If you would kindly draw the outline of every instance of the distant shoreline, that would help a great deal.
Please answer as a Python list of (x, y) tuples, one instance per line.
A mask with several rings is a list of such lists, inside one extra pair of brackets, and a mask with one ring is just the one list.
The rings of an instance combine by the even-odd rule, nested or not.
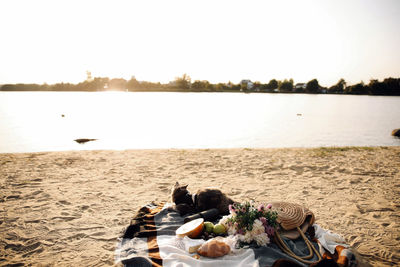
[(280, 81), (273, 79), (267, 83), (253, 82), (249, 80), (243, 80), (237, 84), (229, 82), (213, 84), (205, 80), (192, 82), (189, 76), (184, 75), (167, 84), (156, 83), (144, 81), (138, 81), (133, 77), (129, 80), (118, 78), (113, 79), (98, 77), (89, 79), (77, 84), (68, 83), (44, 84), (26, 84), (22, 83), (16, 84), (4, 84), (0, 86), (0, 91), (42, 91), (65, 92), (93, 92), (112, 91), (135, 92), (218, 92), (241, 93), (280, 93), (333, 94), (370, 95), (400, 96), (400, 78), (387, 78), (381, 81), (371, 79), (367, 85), (362, 82), (357, 84), (348, 86), (344, 79), (340, 79), (336, 84), (329, 87), (324, 87), (319, 84), (317, 78), (305, 83), (294, 83), (293, 79)]
[(88, 93), (111, 92), (125, 92), (136, 93), (134, 92), (141, 93), (234, 93), (241, 94), (239, 93), (246, 94), (289, 94), (298, 95), (302, 94), (313, 95), (338, 95), (371, 96), (400, 96), (400, 94), (393, 95), (387, 94), (357, 94), (335, 93), (317, 93), (295, 92), (269, 92), (263, 91), (245, 92), (232, 90), (228, 91), (229, 90), (221, 91), (198, 91), (176, 90), (113, 90), (91, 91), (82, 91), (84, 90), (76, 91), (60, 91), (38, 90), (0, 90), (0, 92), (45, 92), (64, 93), (68, 92), (75, 93), (83, 92), (84, 93)]

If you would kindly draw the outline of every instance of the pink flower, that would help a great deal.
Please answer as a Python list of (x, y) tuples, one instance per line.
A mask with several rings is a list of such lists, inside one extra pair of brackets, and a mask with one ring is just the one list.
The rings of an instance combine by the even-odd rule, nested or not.
[(266, 208), (269, 209), (273, 208), (272, 207), (272, 204), (268, 204)]
[(262, 204), (260, 204), (258, 208), (258, 211), (263, 211), (265, 208), (266, 207)]
[(264, 225), (268, 224), (267, 223), (267, 219), (264, 217), (260, 217), (259, 219), (263, 224)]
[(235, 212), (235, 210), (233, 206), (233, 205), (230, 204), (229, 207), (229, 211), (231, 212)]
[(269, 226), (265, 226), (265, 231), (269, 236), (273, 236), (275, 231), (275, 229), (273, 227)]

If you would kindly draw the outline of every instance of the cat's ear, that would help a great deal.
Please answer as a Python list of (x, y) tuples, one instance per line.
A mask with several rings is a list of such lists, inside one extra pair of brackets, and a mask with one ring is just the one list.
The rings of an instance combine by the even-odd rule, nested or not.
[(180, 185), (179, 182), (176, 182), (174, 186), (174, 188), (187, 189), (188, 185), (189, 184), (184, 185)]

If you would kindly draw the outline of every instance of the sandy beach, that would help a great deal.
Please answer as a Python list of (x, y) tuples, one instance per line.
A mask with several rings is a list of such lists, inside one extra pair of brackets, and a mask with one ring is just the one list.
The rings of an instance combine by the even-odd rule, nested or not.
[(169, 201), (170, 189), (176, 181), (189, 184), (188, 189), (193, 192), (203, 187), (217, 187), (237, 201), (254, 200), (258, 202), (289, 201), (307, 205), (316, 215), (318, 225), (342, 235), (368, 262), (375, 266), (392, 266), (400, 263), (400, 147), (364, 148), (348, 148), (269, 149), (143, 150), (115, 151), (80, 151), (12, 154), (0, 154), (0, 265), (18, 264), (22, 265), (100, 266), (114, 264), (114, 252), (117, 240), (138, 208), (152, 201)]

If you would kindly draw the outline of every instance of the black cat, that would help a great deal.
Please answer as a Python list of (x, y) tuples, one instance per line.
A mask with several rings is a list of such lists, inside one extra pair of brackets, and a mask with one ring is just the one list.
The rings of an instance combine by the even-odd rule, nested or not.
[(235, 202), (227, 196), (218, 189), (206, 189), (198, 190), (196, 194), (191, 194), (187, 189), (187, 185), (180, 185), (177, 181), (172, 190), (172, 195), (171, 193), (172, 200), (175, 204), (175, 209), (182, 215), (190, 213), (195, 213), (207, 210), (214, 208), (218, 209), (219, 213), (223, 215), (229, 214), (229, 205)]

